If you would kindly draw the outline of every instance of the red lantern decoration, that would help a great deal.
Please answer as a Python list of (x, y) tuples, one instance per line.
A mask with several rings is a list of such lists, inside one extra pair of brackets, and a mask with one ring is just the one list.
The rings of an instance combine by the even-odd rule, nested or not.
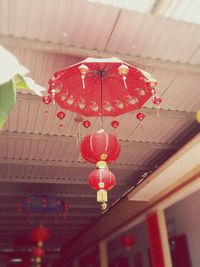
[(136, 114), (136, 118), (141, 122), (144, 120), (145, 116), (145, 114), (141, 112), (140, 112)]
[(32, 240), (36, 242), (43, 242), (48, 240), (50, 236), (50, 231), (49, 229), (42, 226), (40, 226), (32, 230)]
[(122, 237), (121, 240), (122, 245), (128, 250), (132, 249), (131, 248), (135, 243), (135, 238), (134, 240), (133, 236), (129, 235), (126, 235)]
[(107, 197), (107, 191), (112, 189), (116, 183), (116, 179), (113, 173), (106, 168), (100, 168), (95, 170), (89, 175), (88, 180), (89, 185), (94, 189), (97, 190), (97, 202), (103, 202), (101, 203), (107, 202), (108, 198)]
[(155, 105), (158, 105), (162, 103), (162, 98), (157, 96), (156, 95), (152, 101)]
[(111, 126), (116, 129), (119, 125), (119, 122), (115, 120), (111, 122)]
[(89, 128), (91, 124), (91, 122), (87, 120), (85, 120), (84, 122), (83, 120), (83, 125), (85, 128)]
[(34, 257), (40, 257), (40, 258), (44, 256), (45, 253), (43, 248), (37, 247), (35, 248), (34, 248), (32, 253)]
[(81, 144), (80, 151), (84, 159), (91, 163), (96, 163), (99, 161), (105, 161), (108, 163), (112, 162), (117, 159), (120, 153), (120, 146), (119, 141), (115, 135), (106, 132), (102, 129), (93, 134), (85, 137), (82, 142)]
[(57, 114), (57, 118), (61, 120), (65, 118), (65, 113), (63, 111), (59, 111)]
[[(61, 122), (65, 117), (66, 116), (64, 112), (63, 111), (59, 111), (57, 114), (57, 118), (60, 119)], [(59, 127), (60, 125), (60, 131), (63, 126), (63, 123), (60, 123)]]
[(42, 101), (45, 102), (43, 103), (47, 105), (51, 103), (52, 99), (50, 95), (45, 95), (47, 96), (43, 96), (42, 99)]

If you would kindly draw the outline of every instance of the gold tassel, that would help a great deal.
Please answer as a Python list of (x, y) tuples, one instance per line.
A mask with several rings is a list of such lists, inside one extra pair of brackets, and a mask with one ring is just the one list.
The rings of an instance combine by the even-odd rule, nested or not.
[(97, 202), (107, 202), (108, 201), (108, 197), (107, 192), (105, 189), (99, 189), (97, 192)]

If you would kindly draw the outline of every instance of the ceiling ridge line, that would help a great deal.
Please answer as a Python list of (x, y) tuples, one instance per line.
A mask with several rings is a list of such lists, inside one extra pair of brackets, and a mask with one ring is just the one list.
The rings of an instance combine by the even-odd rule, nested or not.
[(58, 44), (36, 40), (26, 38), (22, 37), (16, 37), (12, 35), (6, 35), (0, 34), (0, 41), (3, 45), (7, 45), (27, 49), (43, 51), (56, 54), (60, 54), (79, 57), (81, 58), (86, 57), (118, 57), (122, 60), (133, 64), (137, 66), (145, 65), (147, 67), (158, 67), (166, 69), (184, 71), (191, 72), (196, 74), (200, 74), (200, 66), (192, 64), (162, 60), (159, 59), (147, 58), (139, 56), (131, 56), (126, 54), (122, 54), (114, 53), (107, 51), (101, 51), (71, 46), (67, 46), (62, 44)]

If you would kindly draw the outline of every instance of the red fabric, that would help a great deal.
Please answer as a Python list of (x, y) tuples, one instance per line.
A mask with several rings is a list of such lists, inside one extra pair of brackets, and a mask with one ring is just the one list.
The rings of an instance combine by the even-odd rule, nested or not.
[(151, 213), (153, 214), (148, 215), (146, 219), (148, 230), (150, 245), (151, 258), (152, 262), (152, 267), (165, 267), (161, 241), (160, 233), (159, 229), (158, 218), (156, 213)]
[(38, 247), (33, 249), (33, 253), (32, 253), (34, 257), (43, 257), (45, 253), (43, 248), (40, 248)]
[[(53, 75), (49, 82), (50, 86), (48, 91), (51, 96), (53, 87), (56, 89), (55, 99), (61, 108), (72, 111), (85, 116), (117, 116), (141, 108), (144, 104), (152, 95), (150, 82), (148, 82), (150, 74), (145, 73), (138, 69), (126, 63), (123, 63), (130, 68), (125, 79), (128, 88), (126, 89), (122, 75), (120, 75), (118, 69), (123, 62), (119, 60), (115, 62), (111, 60), (106, 62), (95, 62), (91, 58), (91, 61), (83, 61), (73, 66), (60, 70)], [(79, 67), (79, 66), (84, 64), (90, 69), (86, 74), (84, 82), (85, 84), (85, 88), (84, 90)], [(100, 72), (103, 74), (102, 82), (99, 74)], [(103, 101), (101, 104), (101, 97)]]
[(50, 232), (49, 229), (42, 226), (39, 226), (39, 227), (32, 230), (32, 240), (36, 242), (40, 241), (44, 242), (42, 241), (46, 241), (48, 240), (50, 236)]
[(102, 188), (99, 187), (99, 183), (102, 182), (104, 183), (104, 187), (101, 189), (109, 190), (112, 189), (113, 185), (114, 187), (116, 183), (116, 179), (113, 173), (107, 169), (96, 169), (90, 174), (88, 178), (88, 182), (93, 189), (98, 190)]
[[(100, 130), (91, 135), (85, 137), (81, 143), (80, 150), (81, 154), (85, 160), (86, 160), (91, 163), (96, 163), (99, 161), (103, 160), (107, 162), (108, 163), (112, 162), (117, 159), (120, 153), (120, 145), (118, 140), (116, 136), (112, 134), (108, 133), (107, 134), (104, 130)], [(105, 156), (107, 158), (101, 158)]]

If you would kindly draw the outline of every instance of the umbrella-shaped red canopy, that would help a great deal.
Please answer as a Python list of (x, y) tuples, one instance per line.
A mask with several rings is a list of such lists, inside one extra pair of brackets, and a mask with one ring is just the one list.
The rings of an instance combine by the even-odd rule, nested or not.
[(117, 116), (141, 108), (148, 99), (152, 96), (153, 88), (156, 84), (156, 82), (149, 73), (143, 71), (116, 58), (104, 59), (88, 58), (81, 62), (72, 66), (57, 71), (49, 81), (50, 86), (48, 92), (60, 106), (61, 108), (72, 111), (84, 116)]

